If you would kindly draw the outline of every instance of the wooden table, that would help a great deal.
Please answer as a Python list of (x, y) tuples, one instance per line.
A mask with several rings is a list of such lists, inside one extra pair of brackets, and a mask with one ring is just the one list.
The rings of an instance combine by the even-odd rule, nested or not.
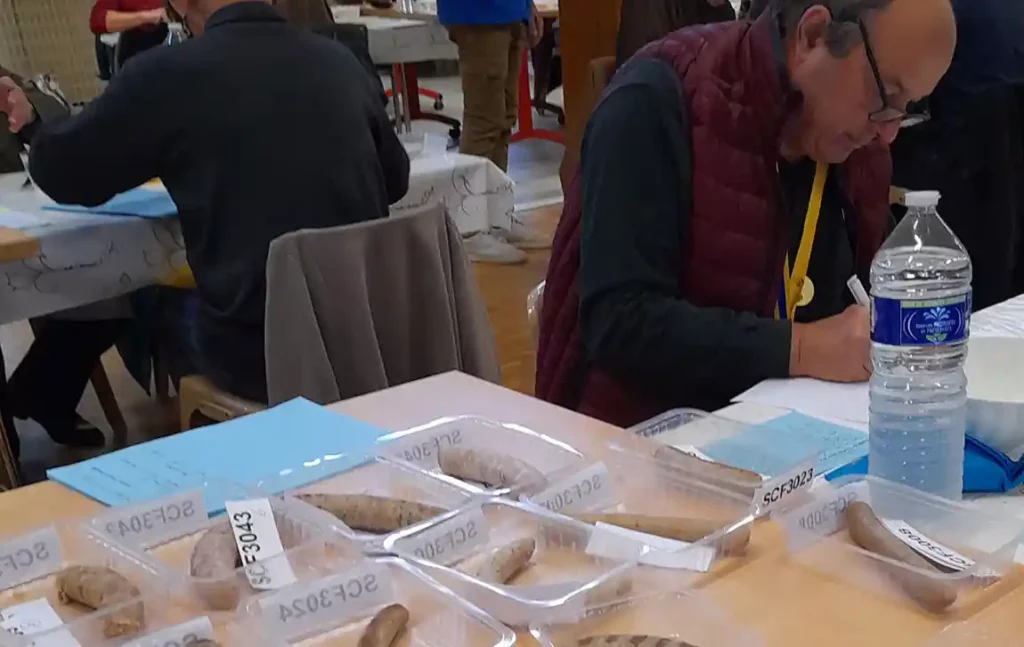
[(40, 244), (38, 239), (19, 230), (7, 227), (0, 227), (0, 262), (18, 261), (36, 256), (40, 250)]
[[(847, 586), (789, 558), (777, 529), (768, 522), (756, 524), (747, 562), (705, 585), (700, 591), (739, 624), (761, 638), (769, 647), (920, 646), (946, 624), (888, 598)], [(333, 405), (332, 409), (382, 427), (400, 429), (449, 415), (474, 414), (529, 426), (570, 443), (591, 456), (600, 457), (605, 443), (623, 433), (614, 427), (461, 374), (450, 373)], [(6, 535), (25, 531), (55, 518), (94, 514), (101, 506), (54, 483), (46, 482), (0, 495), (0, 527)], [(1019, 645), (1024, 631), (1024, 616), (1020, 612), (1024, 599), (1019, 576), (1010, 576), (992, 592), (993, 603), (974, 614), (970, 620), (986, 631), (991, 643), (967, 642), (962, 644)], [(624, 630), (642, 632), (651, 626), (629, 626), (627, 617)], [(533, 639), (522, 633), (518, 644), (534, 645)]]

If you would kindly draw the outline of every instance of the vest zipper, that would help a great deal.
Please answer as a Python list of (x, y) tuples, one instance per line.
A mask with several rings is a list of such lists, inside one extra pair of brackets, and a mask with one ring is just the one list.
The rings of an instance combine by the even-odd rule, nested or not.
[(774, 164), (774, 181), (777, 203), (781, 206), (780, 213), (777, 213), (773, 223), (772, 244), (767, 253), (765, 276), (769, 276), (761, 303), (767, 304), (771, 313), (771, 304), (776, 303), (778, 295), (772, 296), (772, 290), (780, 289), (782, 265), (788, 246), (788, 228), (786, 224), (789, 211), (782, 185), (779, 170), (779, 159), (777, 155)]

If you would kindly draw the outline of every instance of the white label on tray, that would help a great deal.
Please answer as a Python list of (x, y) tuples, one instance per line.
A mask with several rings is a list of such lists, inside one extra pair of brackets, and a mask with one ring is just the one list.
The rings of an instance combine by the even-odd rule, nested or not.
[(186, 647), (190, 644), (201, 640), (216, 641), (216, 635), (208, 616), (201, 616), (185, 622), (155, 631), (140, 639), (127, 644), (123, 647)]
[[(845, 520), (845, 512), (848, 505), (855, 501), (863, 501), (866, 497), (864, 488), (853, 486), (844, 487), (836, 490), (828, 486), (822, 486), (815, 490), (823, 495), (812, 503), (792, 512), (786, 524), (794, 530), (798, 527), (801, 531), (821, 536), (830, 535), (846, 527)], [(829, 493), (825, 488), (834, 490)]]
[[(683, 453), (694, 457), (706, 462), (716, 464), (721, 464), (720, 462), (710, 457), (693, 445), (667, 445)], [(762, 479), (768, 478), (763, 474), (759, 474)]]
[(611, 502), (611, 479), (607, 468), (603, 462), (598, 462), (558, 481), (535, 496), (530, 497), (530, 501), (546, 508), (552, 512), (580, 511), (596, 507), (603, 507)]
[(131, 547), (147, 547), (200, 530), (207, 521), (207, 516), (202, 493), (199, 489), (177, 494), (158, 500), (121, 508), (115, 508), (99, 516), (95, 523), (106, 534)]
[(412, 535), (395, 541), (394, 546), (398, 552), (409, 555), (414, 555), (424, 560), (445, 564), (450, 564), (472, 553), (478, 548), (487, 544), (489, 536), (486, 518), (478, 505)]
[(226, 501), (225, 506), (247, 578), (253, 587), (260, 590), (278, 589), (296, 582), (296, 578), (284, 552), (272, 508), (268, 499), (263, 498), (241, 501)]
[(438, 462), (437, 454), (441, 447), (462, 447), (467, 439), (461, 429), (453, 426), (432, 431), (413, 432), (407, 437), (392, 441), (391, 446), (385, 448), (386, 454), (397, 459), (423, 467), (435, 467)]
[(669, 445), (673, 448), (683, 453), (707, 462), (715, 463), (718, 461), (715, 461), (694, 446), (690, 445)]
[[(694, 546), (690, 543), (665, 538), (612, 525), (599, 522), (592, 533), (585, 550), (588, 554), (620, 561), (626, 561), (639, 558), (639, 563), (664, 568), (688, 570), (700, 572), (707, 572), (713, 562), (716, 552), (711, 546)], [(641, 554), (645, 545), (654, 550), (645, 554)]]
[(813, 462), (807, 461), (778, 476), (767, 481), (755, 491), (753, 500), (761, 512), (766, 512), (780, 507), (785, 503), (793, 501), (798, 493), (808, 490), (812, 486), (814, 479), (814, 471)]
[(60, 539), (55, 529), (50, 526), (19, 537), (0, 546), (0, 589), (7, 589), (50, 574), (62, 568), (64, 558)]
[[(882, 524), (899, 539), (928, 560), (954, 571), (961, 572), (969, 569), (975, 566), (975, 561), (940, 543), (930, 538), (902, 520), (882, 519)], [(998, 577), (998, 573), (990, 569), (980, 568), (977, 574), (980, 577)]]
[(357, 566), (337, 574), (289, 588), (264, 597), (259, 601), (264, 625), (278, 636), (286, 640), (308, 634), (329, 624), (339, 624), (366, 611), (390, 602), (393, 598), (390, 574), (386, 566), (370, 562), (363, 562)]
[(51, 632), (32, 643), (36, 647), (79, 647), (79, 643), (74, 638), (68, 630), (50, 631), (65, 624), (45, 598), (41, 598), (7, 608), (0, 611), (0, 628), (10, 634), (17, 636), (31, 636), (45, 632)]
[(1013, 561), (1018, 564), (1024, 564), (1024, 544), (1018, 544), (1015, 550)]

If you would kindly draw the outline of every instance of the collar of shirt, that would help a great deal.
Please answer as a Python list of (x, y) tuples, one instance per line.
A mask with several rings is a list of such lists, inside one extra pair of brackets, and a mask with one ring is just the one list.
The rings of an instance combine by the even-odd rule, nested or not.
[(262, 0), (248, 0), (230, 4), (223, 7), (214, 12), (208, 19), (206, 25), (207, 30), (223, 25), (232, 23), (259, 22), (285, 22), (283, 18), (272, 5)]

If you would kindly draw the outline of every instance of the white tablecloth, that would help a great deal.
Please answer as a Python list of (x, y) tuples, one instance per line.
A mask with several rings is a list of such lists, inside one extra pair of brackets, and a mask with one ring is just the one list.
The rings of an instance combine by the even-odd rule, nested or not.
[[(33, 258), (0, 264), (0, 324), (47, 314), (126, 294), (160, 280), (186, 264), (183, 241), (177, 219), (158, 220), (63, 213), (41, 210), (50, 200), (35, 188), (21, 189), (24, 174), (0, 175), (0, 206), (15, 212), (0, 210), (0, 225), (23, 230), (40, 240), (41, 252)], [(392, 214), (444, 202), (463, 234), (494, 227), (509, 228), (514, 204), (511, 180), (488, 160), (456, 154), (429, 157), (422, 154), (413, 159), (409, 192), (392, 209)]]
[(354, 7), (339, 6), (332, 8), (335, 21), (339, 23), (352, 23), (366, 25), (368, 32), (368, 46), (371, 57), (375, 63), (383, 65), (439, 60), (457, 60), (457, 48), (449, 38), (447, 30), (433, 17), (417, 19), (394, 18), (357, 15), (358, 6)]

